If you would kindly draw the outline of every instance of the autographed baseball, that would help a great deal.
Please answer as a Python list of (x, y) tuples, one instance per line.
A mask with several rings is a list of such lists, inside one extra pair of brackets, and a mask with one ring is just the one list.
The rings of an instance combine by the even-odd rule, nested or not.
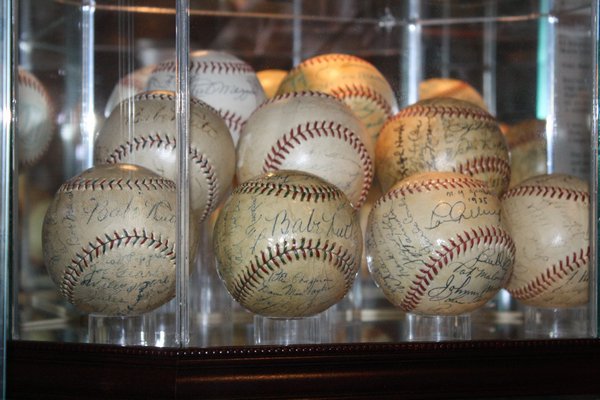
[(485, 183), (464, 175), (450, 172), (428, 172), (412, 176), (398, 183), (375, 204), (370, 214), (366, 235), (366, 248), (369, 270), (374, 280), (389, 301), (406, 312), (427, 315), (456, 315), (470, 312), (482, 306), (502, 288), (509, 276), (515, 258), (515, 249), (512, 239), (502, 226), (500, 219), (500, 200), (492, 194)]
[[(132, 163), (143, 166), (173, 181), (177, 181), (177, 171), (175, 93), (162, 91), (142, 92), (133, 98), (135, 113), (130, 116), (126, 109), (116, 108), (107, 120), (96, 138), (94, 155), (96, 164)], [(190, 207), (200, 221), (204, 220), (215, 208), (223, 198), (233, 179), (235, 172), (235, 149), (229, 130), (216, 110), (199, 100), (191, 97), (190, 104), (189, 139), (190, 176)]]
[(16, 131), (18, 155), (19, 163), (23, 165), (30, 165), (36, 162), (47, 150), (51, 141), (55, 127), (54, 114), (54, 109), (49, 95), (47, 91), (40, 81), (31, 73), (19, 67), (17, 88), (18, 92), (17, 113), (17, 122)]
[(343, 192), (334, 186), (315, 176), (301, 172), (281, 170), (244, 182), (237, 186), (222, 208), (216, 223), (213, 242), (217, 261), (218, 271), (227, 289), (234, 299), (250, 311), (263, 316), (277, 318), (299, 318), (319, 314), (343, 298), (353, 284), (361, 261), (362, 241), (357, 212), (350, 204)]
[(512, 275), (506, 286), (513, 297), (525, 304), (536, 307), (560, 308), (584, 305), (588, 300), (590, 241), (589, 227), (590, 219), (589, 209), (590, 203), (589, 191), (587, 183), (576, 177), (560, 174), (538, 176), (525, 180), (507, 192), (502, 198), (502, 218), (516, 245), (516, 259)]
[(420, 101), (403, 109), (393, 117), (389, 119), (383, 128), (375, 148), (376, 160), (376, 174), (384, 192), (397, 182), (413, 174), (428, 171), (452, 171), (471, 176), (487, 183), (494, 194), (499, 196), (507, 189), (510, 178), (510, 170), (508, 150), (504, 137), (494, 117), (484, 110), (468, 102), (449, 98), (436, 98)]
[(146, 86), (151, 73), (155, 69), (156, 65), (150, 65), (138, 69), (125, 76), (118, 81), (111, 93), (105, 107), (104, 115), (108, 118), (115, 107), (123, 101), (136, 95), (146, 90)]
[(510, 188), (529, 178), (547, 173), (547, 149), (546, 124), (545, 120), (530, 119), (515, 124), (508, 127), (505, 133), (510, 155), (511, 175)]
[(343, 191), (355, 207), (359, 208), (366, 198), (373, 178), (372, 150), (369, 146), (369, 139), (363, 124), (352, 112), (347, 105), (334, 97), (320, 92), (297, 92), (280, 95), (265, 102), (249, 118), (242, 132), (237, 148), (237, 176), (239, 183), (267, 172), (282, 169), (298, 170), (314, 174), (335, 185)]
[[(191, 53), (189, 63), (189, 84), (190, 94), (217, 109), (229, 128), (235, 145), (236, 144), (241, 130), (250, 114), (266, 99), (264, 91), (252, 67), (244, 61), (226, 52), (201, 50)], [(152, 73), (148, 81), (147, 90), (175, 90), (175, 60), (170, 60), (159, 64)]]
[(442, 78), (432, 78), (421, 82), (419, 85), (419, 100), (441, 97), (448, 97), (466, 101), (474, 104), (487, 111), (487, 106), (481, 94), (468, 83), (458, 79)]
[(257, 77), (264, 91), (267, 98), (271, 98), (275, 96), (281, 82), (287, 75), (288, 71), (283, 70), (279, 69), (268, 69), (266, 70), (262, 70), (257, 72)]
[(389, 83), (377, 68), (364, 59), (349, 54), (324, 54), (307, 59), (291, 70), (281, 83), (277, 94), (308, 90), (324, 92), (332, 95), (344, 101), (364, 124), (369, 134), (373, 147), (381, 128), (389, 116), (398, 111), (398, 107), (394, 92)]
[(159, 176), (144, 168), (128, 164), (96, 166), (85, 171), (66, 182), (59, 189), (45, 216), (42, 230), (44, 259), (50, 276), (61, 292), (69, 301), (83, 311), (102, 315), (121, 316), (141, 314), (156, 308), (173, 298), (175, 293), (175, 247), (176, 194), (175, 183)]

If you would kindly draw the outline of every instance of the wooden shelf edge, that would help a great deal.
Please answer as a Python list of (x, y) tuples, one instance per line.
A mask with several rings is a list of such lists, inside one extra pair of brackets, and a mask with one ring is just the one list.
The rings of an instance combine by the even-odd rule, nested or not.
[(197, 348), (157, 348), (68, 343), (12, 341), (7, 344), (7, 370), (6, 385), (8, 398), (60, 398), (163, 399), (220, 398), (224, 399), (249, 398), (405, 398), (423, 399), (504, 397), (534, 395), (600, 395), (600, 339), (569, 339), (565, 340), (483, 341), (429, 343), (385, 343)]

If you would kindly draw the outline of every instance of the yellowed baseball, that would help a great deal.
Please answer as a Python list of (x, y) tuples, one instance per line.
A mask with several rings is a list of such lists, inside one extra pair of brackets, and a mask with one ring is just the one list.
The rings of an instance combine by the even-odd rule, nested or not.
[(45, 216), (42, 232), (44, 260), (50, 276), (61, 292), (68, 300), (84, 312), (113, 316), (121, 316), (141, 314), (156, 308), (173, 298), (175, 294), (176, 192), (175, 183), (139, 166), (126, 164), (96, 166), (85, 171), (66, 182), (59, 188)]
[(30, 165), (38, 161), (47, 150), (52, 139), (56, 125), (55, 124), (55, 110), (48, 92), (42, 83), (34, 74), (20, 67), (18, 69), (17, 93), (18, 101), (16, 106), (17, 110), (17, 115), (16, 134), (17, 142), (18, 160), (21, 165)]
[[(128, 109), (116, 108), (104, 124), (95, 141), (95, 164), (127, 162), (143, 166), (167, 178), (176, 181), (178, 169), (176, 143), (175, 96), (174, 92), (158, 91), (140, 93), (133, 98), (134, 106), (134, 114), (129, 116)], [(200, 222), (204, 220), (216, 207), (221, 202), (230, 186), (235, 173), (235, 148), (228, 128), (215, 110), (202, 101), (192, 98), (190, 104), (189, 141), (190, 208)]]
[(282, 94), (292, 92), (309, 90), (327, 93), (343, 100), (353, 111), (364, 124), (374, 145), (380, 130), (387, 118), (398, 110), (398, 106), (393, 89), (387, 80), (377, 68), (366, 60), (353, 55), (332, 53), (320, 55), (307, 59), (291, 70), (281, 83), (277, 93)]
[(245, 182), (236, 187), (220, 211), (215, 227), (213, 241), (218, 271), (227, 289), (236, 301), (252, 312), (266, 317), (285, 318), (298, 318), (319, 314), (343, 298), (353, 284), (360, 264), (362, 248), (361, 235), (357, 212), (338, 188), (313, 175), (294, 171), (280, 170)]
[(298, 170), (314, 174), (335, 185), (343, 191), (354, 206), (358, 209), (366, 199), (373, 177), (373, 152), (369, 145), (369, 138), (363, 124), (352, 112), (347, 105), (334, 97), (320, 92), (295, 92), (277, 96), (261, 105), (249, 118), (242, 132), (237, 148), (237, 176), (239, 183), (267, 172), (282, 169)]
[(421, 82), (419, 85), (419, 100), (422, 100), (441, 97), (449, 97), (470, 102), (483, 109), (488, 110), (484, 100), (480, 93), (468, 83), (459, 79), (443, 78), (431, 78)]
[(388, 120), (382, 130), (375, 149), (376, 159), (376, 174), (384, 192), (388, 190), (397, 182), (411, 175), (426, 171), (449, 171), (461, 173), (482, 180), (488, 184), (493, 194), (500, 196), (507, 189), (510, 178), (510, 170), (508, 150), (505, 140), (494, 117), (484, 110), (468, 102), (449, 98), (435, 98), (420, 101), (405, 108)]
[(510, 156), (511, 173), (510, 188), (529, 178), (547, 173), (547, 151), (546, 122), (543, 120), (529, 119), (510, 126), (506, 130), (505, 135), (509, 150)]
[(560, 308), (584, 305), (588, 300), (590, 241), (589, 230), (590, 216), (589, 211), (590, 203), (588, 183), (578, 178), (562, 174), (550, 174), (527, 179), (508, 191), (502, 198), (502, 217), (516, 245), (516, 259), (513, 273), (506, 287), (513, 297), (525, 304), (536, 307)]
[[(249, 116), (266, 98), (264, 91), (251, 65), (232, 54), (223, 51), (203, 50), (190, 52), (189, 69), (189, 88), (191, 96), (203, 101), (215, 108), (228, 126), (235, 145), (239, 137), (239, 133)], [(176, 63), (174, 59), (158, 64), (148, 79), (147, 90), (175, 90), (176, 76)]]
[(266, 98), (271, 98), (275, 96), (280, 84), (287, 75), (289, 71), (278, 69), (268, 69), (262, 70), (256, 73), (258, 79), (265, 93)]
[(369, 217), (366, 235), (366, 248), (369, 270), (374, 280), (389, 301), (406, 312), (427, 315), (456, 315), (470, 312), (482, 306), (502, 288), (509, 276), (514, 259), (515, 249), (512, 239), (502, 226), (500, 218), (500, 200), (492, 194), (485, 183), (467, 176), (450, 172), (428, 172), (411, 176), (393, 186), (374, 206)]

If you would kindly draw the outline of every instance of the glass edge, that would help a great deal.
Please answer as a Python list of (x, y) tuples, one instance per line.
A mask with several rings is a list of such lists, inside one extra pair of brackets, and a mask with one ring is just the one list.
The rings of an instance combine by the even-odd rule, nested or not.
[(598, 333), (600, 329), (600, 319), (598, 316), (598, 311), (600, 307), (598, 292), (600, 289), (600, 281), (599, 274), (600, 266), (598, 263), (600, 259), (598, 252), (600, 245), (600, 239), (597, 234), (600, 230), (600, 221), (598, 217), (600, 206), (600, 200), (598, 196), (599, 176), (600, 158), (599, 125), (599, 88), (600, 80), (598, 74), (598, 67), (600, 63), (599, 57), (600, 53), (600, 22), (599, 18), (600, 6), (600, 0), (595, 0), (592, 5), (593, 9), (591, 22), (593, 46), (593, 69), (594, 73), (593, 82), (592, 117), (592, 145), (594, 157), (592, 161), (591, 182), (592, 207), (591, 214), (591, 230), (592, 228), (591, 237), (596, 240), (591, 240), (591, 255), (593, 259), (591, 260), (590, 291), (591, 296), (590, 303), (590, 315), (592, 331), (589, 333), (593, 337), (598, 338)]

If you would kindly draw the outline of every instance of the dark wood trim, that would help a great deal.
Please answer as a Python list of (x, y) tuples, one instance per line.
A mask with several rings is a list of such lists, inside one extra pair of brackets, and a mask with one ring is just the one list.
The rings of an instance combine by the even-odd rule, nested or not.
[(570, 340), (517, 341), (480, 341), (433, 343), (351, 344), (274, 347), (268, 346), (213, 348), (168, 349), (67, 343), (12, 341), (7, 345), (7, 398), (138, 399), (287, 398), (397, 398), (410, 399), (475, 398), (538, 395), (600, 395), (600, 339), (575, 339)]

